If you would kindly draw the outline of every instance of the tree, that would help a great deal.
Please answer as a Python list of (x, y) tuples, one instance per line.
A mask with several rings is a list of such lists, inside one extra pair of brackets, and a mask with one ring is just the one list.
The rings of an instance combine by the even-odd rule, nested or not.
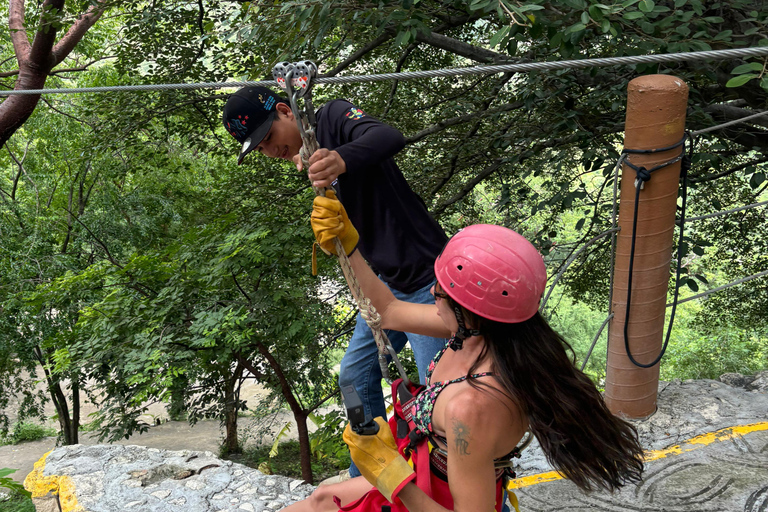
[[(67, 59), (87, 32), (101, 17), (107, 5), (106, 0), (95, 0), (81, 13), (67, 11), (64, 0), (47, 0), (37, 5), (34, 14), (39, 19), (31, 39), (27, 20), (32, 17), (33, 13), (28, 12), (24, 0), (10, 0), (7, 16), (8, 27), (18, 69), (0, 72), (0, 78), (17, 77), (13, 90), (34, 90), (43, 88), (50, 74), (71, 72), (85, 69), (90, 63), (79, 63), (77, 67), (55, 70), (53, 69)], [(0, 147), (24, 124), (31, 115), (40, 99), (40, 95), (12, 95), (5, 99), (0, 106)], [(68, 26), (67, 33), (56, 42), (56, 34)]]

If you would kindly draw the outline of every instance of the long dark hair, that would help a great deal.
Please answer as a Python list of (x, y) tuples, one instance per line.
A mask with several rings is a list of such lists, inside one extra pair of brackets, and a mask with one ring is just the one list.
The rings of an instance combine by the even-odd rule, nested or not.
[[(575, 366), (572, 348), (547, 322), (538, 312), (528, 321), (512, 324), (500, 323), (481, 317), (461, 308), (467, 325), (480, 331), (485, 341), (485, 346), (467, 373), (472, 375), (486, 356), (491, 356), (494, 375), (528, 420), (530, 429), (536, 437), (549, 463), (559, 472), (584, 490), (592, 490), (595, 486), (613, 491), (626, 484), (640, 481), (643, 468), (643, 449), (639, 443), (635, 426), (611, 414), (593, 382)], [(474, 387), (483, 387), (482, 380), (467, 379)], [(449, 297), (448, 302), (452, 307), (457, 304)]]

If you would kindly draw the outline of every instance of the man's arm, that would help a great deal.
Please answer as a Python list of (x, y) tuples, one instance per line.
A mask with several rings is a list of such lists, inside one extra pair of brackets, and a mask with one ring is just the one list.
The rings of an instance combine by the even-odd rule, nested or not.
[[(328, 122), (334, 129), (341, 140), (345, 142), (333, 150), (321, 149), (311, 156), (308, 174), (315, 187), (329, 187), (341, 174), (365, 169), (397, 154), (405, 145), (405, 140), (402, 134), (396, 129), (369, 116), (349, 102), (337, 100), (326, 105)], [(301, 171), (302, 165), (297, 161), (297, 166)]]

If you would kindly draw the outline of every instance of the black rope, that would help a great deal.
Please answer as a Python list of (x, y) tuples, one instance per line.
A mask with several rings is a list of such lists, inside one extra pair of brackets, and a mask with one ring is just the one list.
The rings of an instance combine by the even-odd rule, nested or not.
[[(675, 316), (679, 292), (684, 242), (684, 226), (686, 209), (688, 172), (690, 168), (693, 149), (693, 139), (687, 131), (678, 143), (667, 147), (648, 150), (623, 149), (622, 154), (647, 154), (656, 153), (682, 147), (680, 155), (648, 170), (643, 166), (636, 166), (624, 158), (625, 163), (636, 172), (636, 187), (631, 247), (628, 277), (628, 287), (624, 329), (625, 350), (630, 361), (635, 365), (642, 368), (650, 368), (659, 362), (667, 349)], [(677, 263), (674, 294), (671, 315), (664, 343), (658, 356), (650, 363), (645, 364), (637, 361), (633, 356), (629, 347), (628, 328), (631, 305), (631, 298), (636, 235), (640, 194), (642, 183), (649, 181), (653, 172), (681, 161), (682, 201), (680, 227), (680, 237), (678, 245)], [(685, 147), (686, 140), (689, 140), (688, 152)]]

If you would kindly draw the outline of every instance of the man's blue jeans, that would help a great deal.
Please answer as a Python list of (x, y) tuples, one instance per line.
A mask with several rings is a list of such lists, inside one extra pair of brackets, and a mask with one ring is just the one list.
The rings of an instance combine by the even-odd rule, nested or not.
[[(361, 398), (366, 413), (370, 413), (374, 418), (380, 416), (386, 418), (386, 409), (381, 384), (382, 376), (378, 361), (378, 352), (372, 332), (359, 313), (355, 329), (346, 352), (340, 364), (339, 386), (353, 385)], [(429, 365), (435, 354), (446, 345), (446, 339), (390, 330), (385, 330), (394, 350), (399, 353), (409, 340), (415, 357), (421, 383), (425, 383), (425, 375)], [(417, 291), (407, 294), (390, 288), (396, 298), (410, 303), (434, 304), (434, 298), (430, 291), (432, 283)], [(350, 476), (355, 477), (361, 474), (353, 462), (350, 467)]]

